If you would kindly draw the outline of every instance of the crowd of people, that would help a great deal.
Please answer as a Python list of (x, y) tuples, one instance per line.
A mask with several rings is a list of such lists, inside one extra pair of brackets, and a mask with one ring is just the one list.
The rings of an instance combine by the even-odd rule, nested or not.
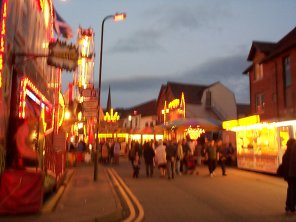
[(99, 153), (100, 151), (100, 162), (104, 164), (108, 164), (112, 163), (115, 164), (119, 164), (119, 158), (122, 147), (122, 144), (117, 140), (111, 140), (109, 141), (101, 141), (100, 148)]
[(160, 140), (157, 142), (152, 141), (154, 140), (144, 142), (143, 147), (138, 141), (132, 141), (129, 150), (128, 154), (133, 170), (133, 177), (138, 179), (139, 175), (141, 162), (142, 158), (143, 160), (147, 177), (152, 177), (154, 172), (154, 167), (158, 168), (161, 177), (166, 177), (169, 179), (174, 179), (176, 174), (180, 175), (185, 174), (190, 174), (199, 175), (198, 167), (204, 163), (208, 165), (209, 174), (212, 178), (218, 163), (220, 164), (222, 171), (222, 175), (226, 177), (226, 164), (232, 165), (235, 150), (231, 143), (227, 145), (223, 144), (221, 139), (217, 140), (209, 140), (206, 138), (200, 138), (197, 140), (192, 140), (187, 138), (180, 141), (172, 140), (164, 141)]

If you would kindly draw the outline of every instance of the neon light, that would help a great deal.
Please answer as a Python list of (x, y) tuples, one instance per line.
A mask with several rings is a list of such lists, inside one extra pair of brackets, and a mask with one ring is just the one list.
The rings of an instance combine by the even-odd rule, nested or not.
[(223, 129), (230, 130), (235, 127), (244, 126), (252, 125), (255, 124), (260, 123), (260, 116), (258, 115), (254, 115), (252, 116), (246, 117), (238, 119), (239, 120), (234, 120), (224, 121), (222, 124)]
[(118, 112), (115, 112), (115, 114), (112, 107), (110, 113), (110, 115), (107, 111), (104, 117), (104, 121), (109, 122), (115, 122), (119, 120), (120, 119), (120, 115), (119, 117)]
[(173, 109), (178, 108), (180, 104), (180, 100), (179, 99), (175, 99), (169, 103), (168, 107), (169, 109)]
[(65, 112), (65, 103), (64, 98), (61, 92), (59, 92), (59, 104), (62, 110), (61, 115), (59, 112), (59, 123), (58, 121), (59, 128), (61, 126), (64, 120)]
[(47, 124), (45, 120), (45, 111), (44, 107), (40, 106), (42, 107), (41, 114), (41, 118), (43, 125), (43, 129), (45, 133), (47, 125)]
[(186, 106), (184, 93), (182, 91), (181, 98), (180, 109), (184, 108), (183, 109), (183, 118), (187, 117), (186, 116)]
[(99, 138), (112, 138), (113, 136), (113, 134), (108, 133), (110, 134), (106, 134), (100, 133), (99, 136)]
[[(52, 106), (48, 100), (45, 97), (33, 84), (28, 78), (25, 77), (21, 79), (20, 88), (20, 94), (19, 113), (19, 118), (20, 118), (24, 119), (25, 117), (26, 95), (27, 95), (34, 101), (38, 104), (40, 105), (41, 103), (41, 101), (47, 105), (51, 110)], [(27, 90), (27, 88), (31, 89), (32, 90)]]
[(185, 130), (191, 139), (195, 140), (199, 138), (201, 135), (201, 134), (205, 133), (205, 130), (200, 128), (192, 128), (191, 126), (186, 130)]
[(2, 81), (3, 72), (4, 60), (3, 60), (5, 48), (5, 40), (6, 28), (7, 10), (7, 0), (4, 0), (3, 5), (2, 3), (1, 19), (1, 23), (0, 32), (1, 30), (0, 39), (0, 89), (2, 88), (2, 84), (3, 80)]

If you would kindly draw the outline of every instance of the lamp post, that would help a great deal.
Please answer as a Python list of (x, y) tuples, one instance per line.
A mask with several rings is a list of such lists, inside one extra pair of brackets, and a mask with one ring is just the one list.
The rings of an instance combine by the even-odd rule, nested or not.
[(112, 19), (115, 21), (121, 21), (125, 19), (126, 18), (126, 14), (124, 13), (115, 13), (117, 14), (107, 16), (103, 19), (101, 27), (101, 37), (100, 56), (99, 75), (99, 80), (98, 99), (98, 104), (99, 106), (97, 124), (97, 144), (96, 148), (94, 152), (94, 181), (98, 180), (97, 179), (98, 163), (97, 157), (98, 159), (98, 153), (97, 153), (99, 146), (99, 135), (100, 117), (100, 111), (101, 103), (100, 105), (101, 89), (101, 83), (102, 69), (102, 65), (103, 47), (103, 43), (104, 27), (105, 21), (108, 19)]

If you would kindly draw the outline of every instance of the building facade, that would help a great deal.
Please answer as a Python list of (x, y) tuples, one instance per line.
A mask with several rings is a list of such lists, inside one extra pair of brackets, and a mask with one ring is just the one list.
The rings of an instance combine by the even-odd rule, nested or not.
[[(63, 175), (65, 167), (65, 144), (55, 139), (63, 134), (58, 135), (58, 129), (62, 121), (63, 111), (63, 99), (60, 93), (61, 75), (61, 70), (47, 64), (49, 43), (55, 41), (54, 31), (55, 17), (56, 13), (51, 0), (20, 0), (16, 1), (2, 0), (0, 4), (1, 13), (0, 56), (0, 153), (0, 172), (1, 178), (0, 199), (5, 200), (0, 207), (0, 213), (17, 213), (36, 212), (41, 208), (44, 191), (44, 175), (51, 174), (56, 181), (60, 181)], [(13, 181), (22, 181), (21, 177), (27, 178), (13, 192), (17, 191), (15, 196), (8, 195), (7, 189), (15, 189)], [(14, 198), (14, 206), (9, 205), (10, 198)], [(34, 190), (34, 195), (28, 194), (27, 190)], [(35, 168), (33, 173), (29, 168)]]
[(158, 123), (164, 123), (178, 119), (183, 118), (212, 118), (221, 121), (237, 118), (237, 110), (235, 97), (232, 91), (219, 82), (209, 85), (199, 85), (179, 83), (172, 82), (168, 82), (167, 84), (162, 86), (159, 93), (157, 104)]
[(250, 89), (250, 95), (251, 113), (260, 115), (261, 120), (275, 120), (275, 121), (292, 119), (296, 117), (296, 40), (296, 27), (278, 42), (263, 42), (253, 41), (247, 60), (252, 63), (243, 73), (249, 75)]

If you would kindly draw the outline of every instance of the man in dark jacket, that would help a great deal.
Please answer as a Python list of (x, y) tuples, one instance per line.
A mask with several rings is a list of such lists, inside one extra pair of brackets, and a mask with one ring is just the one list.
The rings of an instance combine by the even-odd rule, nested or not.
[(282, 159), (283, 175), (282, 175), (287, 182), (288, 184), (286, 201), (286, 205), (285, 209), (287, 213), (290, 212), (295, 212), (296, 198), (296, 140), (294, 139), (289, 139), (287, 143), (287, 148), (284, 154)]
[(146, 170), (146, 176), (149, 177), (149, 176), (152, 177), (153, 175), (153, 167), (154, 169), (153, 163), (153, 159), (155, 155), (155, 153), (153, 149), (152, 145), (150, 141), (148, 142), (149, 141), (145, 142), (144, 147), (143, 154), (145, 162)]
[(177, 146), (176, 142), (169, 141), (166, 147), (166, 155), (167, 165), (168, 179), (174, 179), (175, 172), (175, 168), (177, 153)]

